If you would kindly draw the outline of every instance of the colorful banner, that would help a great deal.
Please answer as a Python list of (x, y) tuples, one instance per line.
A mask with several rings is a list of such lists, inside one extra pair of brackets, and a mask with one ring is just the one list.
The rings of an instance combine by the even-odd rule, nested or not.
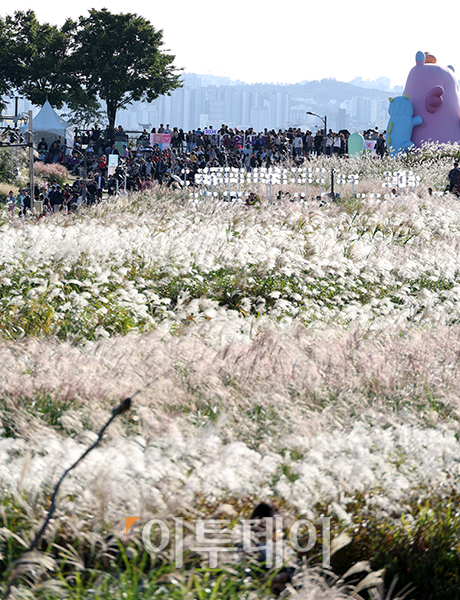
[(171, 134), (169, 133), (160, 134), (154, 133), (156, 134), (150, 133), (150, 146), (152, 147), (156, 145), (161, 149), (159, 150), (164, 150), (169, 148), (171, 144)]
[[(218, 146), (230, 149), (234, 148), (238, 149), (253, 149), (257, 137), (255, 134), (249, 135), (239, 134), (232, 137), (228, 134), (220, 135), (216, 129), (204, 129), (203, 134), (209, 138), (212, 136), (216, 137)], [(169, 148), (171, 145), (171, 134), (156, 134), (151, 133), (149, 143), (150, 147), (157, 145), (162, 150)], [(266, 136), (259, 136), (260, 143), (257, 149), (265, 147)]]
[(364, 140), (364, 152), (366, 153), (370, 153), (372, 157), (376, 156), (376, 140)]

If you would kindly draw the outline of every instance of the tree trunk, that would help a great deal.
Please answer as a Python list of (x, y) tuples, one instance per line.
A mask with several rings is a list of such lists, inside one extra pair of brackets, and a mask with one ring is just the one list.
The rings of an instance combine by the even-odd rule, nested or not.
[(109, 128), (113, 129), (115, 126), (116, 117), (117, 111), (117, 103), (113, 101), (106, 101), (107, 107), (107, 113)]

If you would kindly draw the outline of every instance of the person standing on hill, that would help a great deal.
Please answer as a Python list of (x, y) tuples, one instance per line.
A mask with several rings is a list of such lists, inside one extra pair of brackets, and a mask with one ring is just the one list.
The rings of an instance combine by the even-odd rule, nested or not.
[(383, 158), (387, 150), (386, 145), (385, 139), (383, 133), (380, 133), (376, 143), (376, 151), (377, 155), (381, 158)]
[(314, 141), (312, 134), (310, 130), (306, 130), (306, 136), (305, 140), (306, 144), (306, 151), (307, 155), (311, 155), (313, 153)]
[(93, 178), (91, 178), (87, 184), (87, 205), (91, 205), (95, 204), (96, 200), (97, 190), (97, 186)]
[(314, 146), (316, 155), (318, 156), (322, 153), (323, 141), (323, 136), (319, 130), (318, 130), (315, 136), (314, 141)]
[(60, 209), (62, 204), (63, 198), (60, 186), (56, 185), (57, 186), (53, 186), (53, 190), (52, 191), (49, 195), (49, 200), (54, 212), (55, 213), (59, 212)]
[(31, 198), (30, 194), (26, 191), (22, 199), (23, 207), (23, 214), (26, 215), (31, 212)]
[(300, 132), (299, 131), (293, 141), (294, 158), (295, 157), (299, 158), (302, 156), (303, 150), (303, 140), (302, 136)]
[(5, 201), (5, 203), (8, 208), (10, 214), (13, 215), (16, 204), (16, 199), (14, 196), (13, 191), (10, 191)]
[(448, 184), (445, 191), (448, 191), (458, 196), (460, 195), (458, 188), (458, 179), (460, 174), (459, 163), (454, 161), (454, 168), (449, 171), (448, 178), (449, 183)]

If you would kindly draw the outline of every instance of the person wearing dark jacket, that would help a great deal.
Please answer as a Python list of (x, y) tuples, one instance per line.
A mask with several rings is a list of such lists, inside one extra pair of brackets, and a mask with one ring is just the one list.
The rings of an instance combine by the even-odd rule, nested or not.
[(54, 213), (59, 212), (60, 209), (62, 204), (63, 198), (60, 186), (56, 185), (57, 186), (53, 186), (53, 190), (49, 195), (49, 200), (52, 207)]
[(94, 180), (90, 180), (87, 185), (87, 203), (90, 205), (94, 204), (96, 201), (97, 186)]
[(23, 204), (23, 214), (26, 215), (31, 211), (31, 198), (29, 193), (27, 193), (23, 196), (22, 200)]
[(458, 184), (458, 180), (460, 172), (459, 163), (455, 161), (454, 168), (449, 171), (448, 178), (449, 183), (448, 184), (445, 191), (448, 191), (458, 196), (459, 195)]

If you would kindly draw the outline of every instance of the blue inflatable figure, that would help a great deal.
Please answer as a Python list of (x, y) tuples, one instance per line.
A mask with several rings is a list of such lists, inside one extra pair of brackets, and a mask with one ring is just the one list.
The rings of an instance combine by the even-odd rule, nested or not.
[(391, 156), (394, 156), (403, 151), (406, 152), (415, 145), (411, 140), (412, 131), (414, 127), (422, 124), (422, 117), (418, 116), (413, 116), (414, 109), (412, 103), (409, 99), (409, 95), (393, 98), (389, 98), (390, 104), (389, 109), (390, 119), (388, 123), (386, 139)]

